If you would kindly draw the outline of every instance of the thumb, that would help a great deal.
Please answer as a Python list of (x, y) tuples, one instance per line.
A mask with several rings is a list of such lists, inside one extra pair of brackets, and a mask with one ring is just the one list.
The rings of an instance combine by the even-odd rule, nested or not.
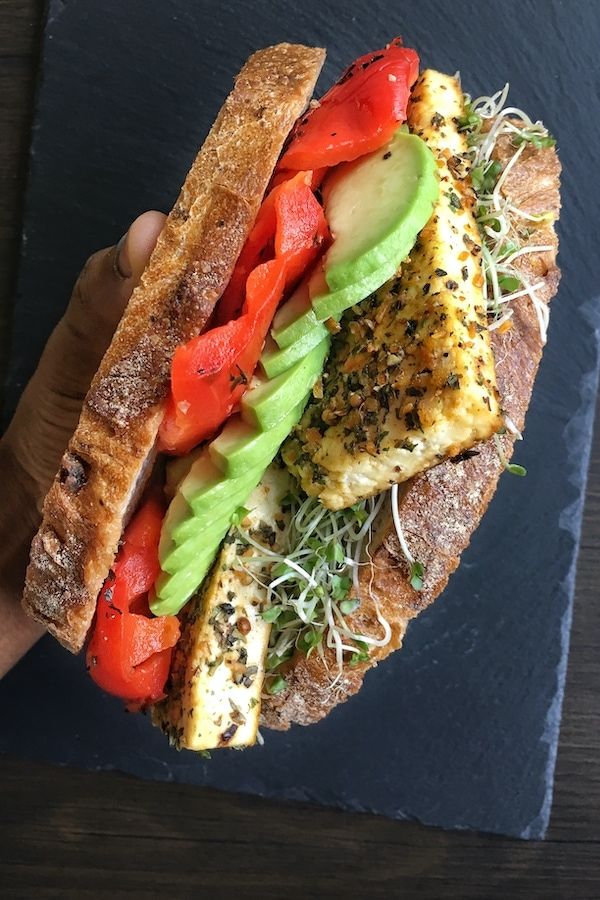
[(22, 396), (13, 419), (3, 439), (34, 490), (36, 503), (40, 504), (58, 468), (62, 454), (77, 425), (83, 400), (133, 290), (139, 280), (165, 221), (163, 213), (146, 212), (133, 222), (127, 233), (116, 246), (99, 251), (89, 258), (77, 280), (65, 314), (54, 330), (44, 350), (37, 369)]
[(41, 358), (38, 373), (48, 387), (60, 395), (82, 401), (111, 339), (131, 294), (138, 282), (153, 249), (166, 217), (162, 214), (152, 211), (143, 214), (135, 220), (116, 246), (99, 251), (89, 258), (76, 282), (66, 311), (51, 337)]

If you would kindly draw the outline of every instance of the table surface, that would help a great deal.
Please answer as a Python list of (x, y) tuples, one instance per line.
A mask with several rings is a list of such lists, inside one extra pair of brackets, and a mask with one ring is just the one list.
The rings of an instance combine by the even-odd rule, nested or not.
[[(319, 897), (488, 898), (596, 898), (600, 896), (600, 606), (595, 602), (600, 578), (600, 430), (593, 443), (577, 583), (574, 621), (551, 823), (546, 841), (530, 843), (462, 832), (444, 832), (419, 825), (231, 795), (180, 785), (146, 783), (120, 775), (79, 772), (5, 758), (0, 761), (0, 881), (3, 897), (70, 898), (156, 897), (166, 891), (176, 898), (197, 897), (203, 887), (215, 897)], [(7, 329), (15, 286), (17, 256), (35, 77), (42, 30), (43, 0), (0, 0), (0, 366), (7, 360)]]

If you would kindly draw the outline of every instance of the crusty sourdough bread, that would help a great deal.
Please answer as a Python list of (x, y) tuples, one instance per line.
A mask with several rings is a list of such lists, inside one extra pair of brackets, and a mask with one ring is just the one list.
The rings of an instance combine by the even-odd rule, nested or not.
[(33, 542), (23, 601), (25, 609), (73, 652), (81, 650), (94, 614), (97, 596), (115, 556), (125, 523), (152, 467), (155, 442), (168, 388), (171, 357), (176, 347), (201, 332), (230, 277), (232, 269), (252, 225), (272, 172), (292, 125), (308, 104), (326, 53), (320, 49), (282, 43), (254, 54), (242, 69), (186, 179), (178, 199), (167, 220), (154, 251), (86, 397), (78, 425), (44, 505), (42, 524)]
[[(288, 689), (263, 700), (261, 721), (264, 727), (282, 730), (294, 723), (306, 725), (322, 719), (332, 708), (358, 691), (368, 669), (401, 646), (408, 622), (437, 598), (447, 583), (493, 495), (503, 469), (492, 440), (477, 447), (478, 455), (466, 459), (446, 461), (409, 481), (399, 502), (400, 524), (414, 555), (427, 566), (423, 591), (417, 592), (409, 585), (408, 570), (388, 509), (381, 515), (374, 544), (371, 592), (378, 600), (381, 613), (392, 627), (392, 640), (384, 647), (375, 649), (368, 663), (351, 668), (347, 665), (332, 689), (337, 670), (332, 651), (327, 657), (329, 672), (317, 653), (309, 657), (297, 652), (285, 673)], [(504, 332), (492, 331), (498, 385), (503, 408), (521, 431), (543, 348), (538, 321), (530, 299), (526, 295), (513, 301), (512, 328)], [(537, 214), (552, 211), (557, 219), (560, 208), (559, 185), (560, 165), (554, 149), (535, 149), (529, 146), (509, 173), (502, 189), (505, 196), (526, 213)], [(557, 291), (560, 275), (556, 262), (558, 242), (551, 222), (537, 228), (527, 243), (534, 245), (552, 245), (553, 251), (525, 255), (514, 262), (532, 281), (545, 283), (538, 295), (547, 304)], [(357, 613), (347, 619), (354, 632), (379, 635), (383, 632), (377, 619), (375, 603), (369, 595), (370, 568), (365, 568), (364, 598)], [(499, 139), (495, 155), (504, 164), (513, 154), (506, 138)], [(502, 442), (507, 458), (512, 454), (513, 440), (506, 436)]]

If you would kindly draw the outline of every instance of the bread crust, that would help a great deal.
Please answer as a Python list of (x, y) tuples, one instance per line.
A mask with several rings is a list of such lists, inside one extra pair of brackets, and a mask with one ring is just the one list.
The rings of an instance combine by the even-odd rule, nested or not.
[[(374, 597), (378, 600), (380, 612), (392, 628), (391, 640), (383, 647), (374, 649), (368, 662), (352, 668), (347, 665), (332, 688), (337, 670), (331, 651), (326, 658), (329, 670), (318, 655), (296, 654), (285, 673), (288, 689), (263, 701), (261, 723), (266, 727), (284, 731), (294, 723), (305, 725), (314, 723), (359, 690), (367, 670), (401, 646), (408, 623), (440, 595), (457, 566), (494, 493), (503, 468), (492, 440), (477, 446), (478, 455), (459, 461), (448, 460), (418, 476), (406, 485), (399, 502), (400, 522), (412, 553), (427, 566), (423, 591), (417, 592), (410, 587), (408, 567), (398, 541), (389, 510), (384, 511), (377, 525), (372, 570), (364, 569), (362, 606), (348, 622), (356, 633), (382, 635)], [(536, 314), (528, 296), (513, 300), (512, 327), (504, 333), (494, 330), (491, 335), (495, 357), (497, 380), (503, 408), (518, 428), (522, 430), (542, 352), (543, 344)], [(502, 193), (530, 215), (552, 211), (557, 219), (560, 208), (559, 183), (560, 165), (554, 148), (526, 148), (506, 178)], [(544, 285), (537, 295), (548, 304), (558, 289), (560, 274), (556, 261), (558, 242), (552, 223), (536, 229), (527, 243), (552, 246), (553, 250), (521, 256), (514, 264), (533, 281)], [(494, 154), (504, 164), (513, 155), (508, 138), (500, 138)], [(507, 459), (512, 455), (513, 440), (508, 436), (501, 439)]]
[(131, 508), (135, 505), (154, 462), (154, 448), (168, 390), (171, 359), (176, 347), (201, 332), (227, 283), (256, 214), (283, 145), (294, 122), (306, 108), (324, 60), (325, 50), (284, 43), (255, 53), (244, 66), (188, 174), (177, 201), (167, 219), (151, 257), (84, 401), (81, 417), (44, 504), (42, 525), (33, 541), (23, 600), (24, 608), (73, 653), (81, 650), (93, 617), (100, 588), (112, 564)]

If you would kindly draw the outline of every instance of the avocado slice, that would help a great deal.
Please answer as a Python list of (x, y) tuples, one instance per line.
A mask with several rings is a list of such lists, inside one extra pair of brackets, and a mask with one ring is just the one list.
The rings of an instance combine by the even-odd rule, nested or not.
[(378, 150), (354, 162), (340, 166), (326, 183), (324, 190), (324, 209), (334, 240), (325, 257), (325, 278), (331, 293), (363, 281), (376, 272), (394, 270), (409, 253), (419, 232), (430, 218), (439, 193), (436, 162), (432, 153), (422, 138), (399, 129), (388, 143)]
[[(246, 483), (252, 477), (250, 472), (245, 473), (241, 479), (224, 479), (222, 470), (215, 463), (211, 457), (207, 447), (205, 448), (203, 454), (191, 467), (187, 476), (180, 484), (179, 492), (185, 499), (193, 512), (200, 514), (208, 506), (214, 507), (224, 500), (231, 494), (243, 489)], [(173, 522), (174, 527), (177, 522)]]
[(204, 450), (205, 458), (194, 463), (187, 476), (180, 484), (180, 488), (170, 504), (163, 524), (159, 554), (162, 563), (162, 553), (169, 549), (172, 543), (181, 544), (194, 534), (211, 524), (216, 519), (215, 512), (224, 504), (233, 511), (244, 502), (248, 495), (260, 480), (263, 470), (263, 466), (245, 471), (239, 478), (226, 478)]
[(273, 341), (268, 341), (261, 357), (261, 365), (268, 378), (275, 378), (289, 369), (296, 363), (303, 358), (314, 348), (331, 334), (323, 323), (318, 323), (315, 327), (308, 331), (294, 343), (283, 349), (278, 349)]
[(192, 518), (192, 512), (184, 496), (178, 490), (169, 506), (162, 525), (159, 546), (159, 561), (162, 566), (162, 559), (165, 554), (171, 547), (173, 543), (173, 531), (183, 523)]
[(162, 571), (155, 584), (154, 594), (150, 599), (150, 608), (154, 615), (173, 615), (178, 613), (198, 588), (212, 565), (218, 548), (227, 530), (226, 528), (220, 536), (216, 535), (210, 545), (207, 543), (204, 550), (201, 554), (194, 554), (192, 561), (173, 574)]
[[(232, 513), (229, 509), (217, 516), (213, 507), (212, 518), (208, 522), (205, 515), (202, 522), (196, 519), (182, 494), (177, 493), (170, 506), (162, 528), (159, 546), (159, 560), (161, 567), (164, 571), (173, 572), (190, 562), (193, 554), (186, 556), (184, 552), (177, 556), (175, 567), (171, 567), (170, 562), (173, 558), (176, 551), (183, 545), (188, 547), (190, 541), (196, 541), (195, 554), (199, 555), (204, 548), (209, 542), (211, 533), (222, 527), (225, 531), (230, 525)], [(178, 539), (174, 539), (177, 533)]]
[(317, 320), (324, 321), (331, 318), (338, 321), (346, 310), (363, 300), (393, 277), (398, 270), (399, 262), (392, 260), (387, 265), (359, 281), (337, 291), (330, 291), (323, 295), (313, 297), (312, 304)]
[(277, 312), (272, 323), (271, 334), (280, 349), (290, 346), (319, 324), (311, 304), (311, 296), (309, 290), (309, 282), (306, 278), (300, 285), (290, 299), (285, 302)]
[[(204, 579), (211, 566), (218, 548), (230, 526), (232, 516), (238, 506), (243, 504), (278, 451), (280, 445), (300, 418), (308, 396), (308, 390), (300, 402), (284, 415), (282, 419), (266, 433), (251, 427), (237, 416), (230, 420), (221, 435), (209, 445), (209, 452), (219, 467), (209, 466), (204, 456), (195, 462), (187, 477), (183, 481), (171, 505), (163, 526), (159, 555), (163, 571), (155, 583), (155, 592), (149, 606), (154, 614), (175, 614), (183, 607)], [(185, 494), (190, 488), (188, 482), (192, 482), (196, 506), (201, 512), (197, 523), (193, 510), (189, 507)], [(207, 481), (205, 488), (199, 482), (198, 471), (213, 473), (215, 469), (221, 470), (220, 479)], [(171, 529), (177, 534), (178, 544), (173, 539)]]
[(165, 491), (169, 497), (174, 497), (179, 485), (188, 474), (192, 466), (196, 461), (204, 452), (204, 446), (199, 446), (184, 456), (171, 458), (167, 463), (165, 468), (166, 470)]
[(277, 331), (273, 329), (271, 333), (279, 348), (284, 349), (290, 347), (297, 342), (303, 340), (308, 333), (317, 329), (324, 337), (326, 333), (325, 328), (319, 320), (309, 300), (309, 307), (294, 320)]
[[(221, 516), (213, 521), (209, 527), (201, 528), (189, 536), (187, 540), (177, 545), (172, 543), (169, 549), (163, 553), (160, 562), (162, 570), (167, 573), (174, 574), (192, 564), (195, 560), (202, 559), (209, 565), (224, 536), (230, 527), (233, 511), (228, 510), (226, 515)], [(195, 522), (194, 518), (190, 520), (191, 522)]]
[(319, 377), (329, 351), (330, 341), (328, 336), (290, 368), (275, 378), (266, 380), (246, 393), (241, 404), (241, 414), (244, 421), (265, 433), (278, 424), (286, 414), (297, 402), (298, 398), (308, 394)]
[(181, 489), (185, 484), (185, 479), (171, 505), (164, 523), (159, 549), (159, 558), (163, 571), (155, 585), (155, 595), (149, 606), (154, 614), (175, 614), (181, 609), (204, 579), (210, 568), (222, 541), (230, 527), (232, 518), (237, 508), (244, 504), (260, 480), (267, 464), (244, 472), (241, 478), (228, 478), (221, 473), (219, 482), (214, 482), (201, 494), (196, 493), (198, 515), (189, 507)]
[(214, 461), (228, 477), (236, 478), (249, 469), (261, 466), (265, 469), (275, 456), (280, 445), (300, 419), (308, 397), (308, 391), (300, 403), (296, 404), (276, 425), (266, 432), (255, 429), (242, 420), (240, 416), (235, 416), (230, 419), (221, 433), (209, 446), (209, 451)]
[(261, 467), (244, 474), (240, 479), (223, 478), (217, 489), (213, 491), (207, 491), (195, 505), (192, 511), (188, 505), (187, 513), (170, 530), (170, 535), (173, 542), (178, 545), (184, 542), (194, 534), (206, 528), (210, 528), (211, 524), (221, 518), (217, 511), (224, 507), (232, 512), (226, 514), (229, 521), (237, 508), (243, 506), (249, 494), (260, 480), (263, 471)]

